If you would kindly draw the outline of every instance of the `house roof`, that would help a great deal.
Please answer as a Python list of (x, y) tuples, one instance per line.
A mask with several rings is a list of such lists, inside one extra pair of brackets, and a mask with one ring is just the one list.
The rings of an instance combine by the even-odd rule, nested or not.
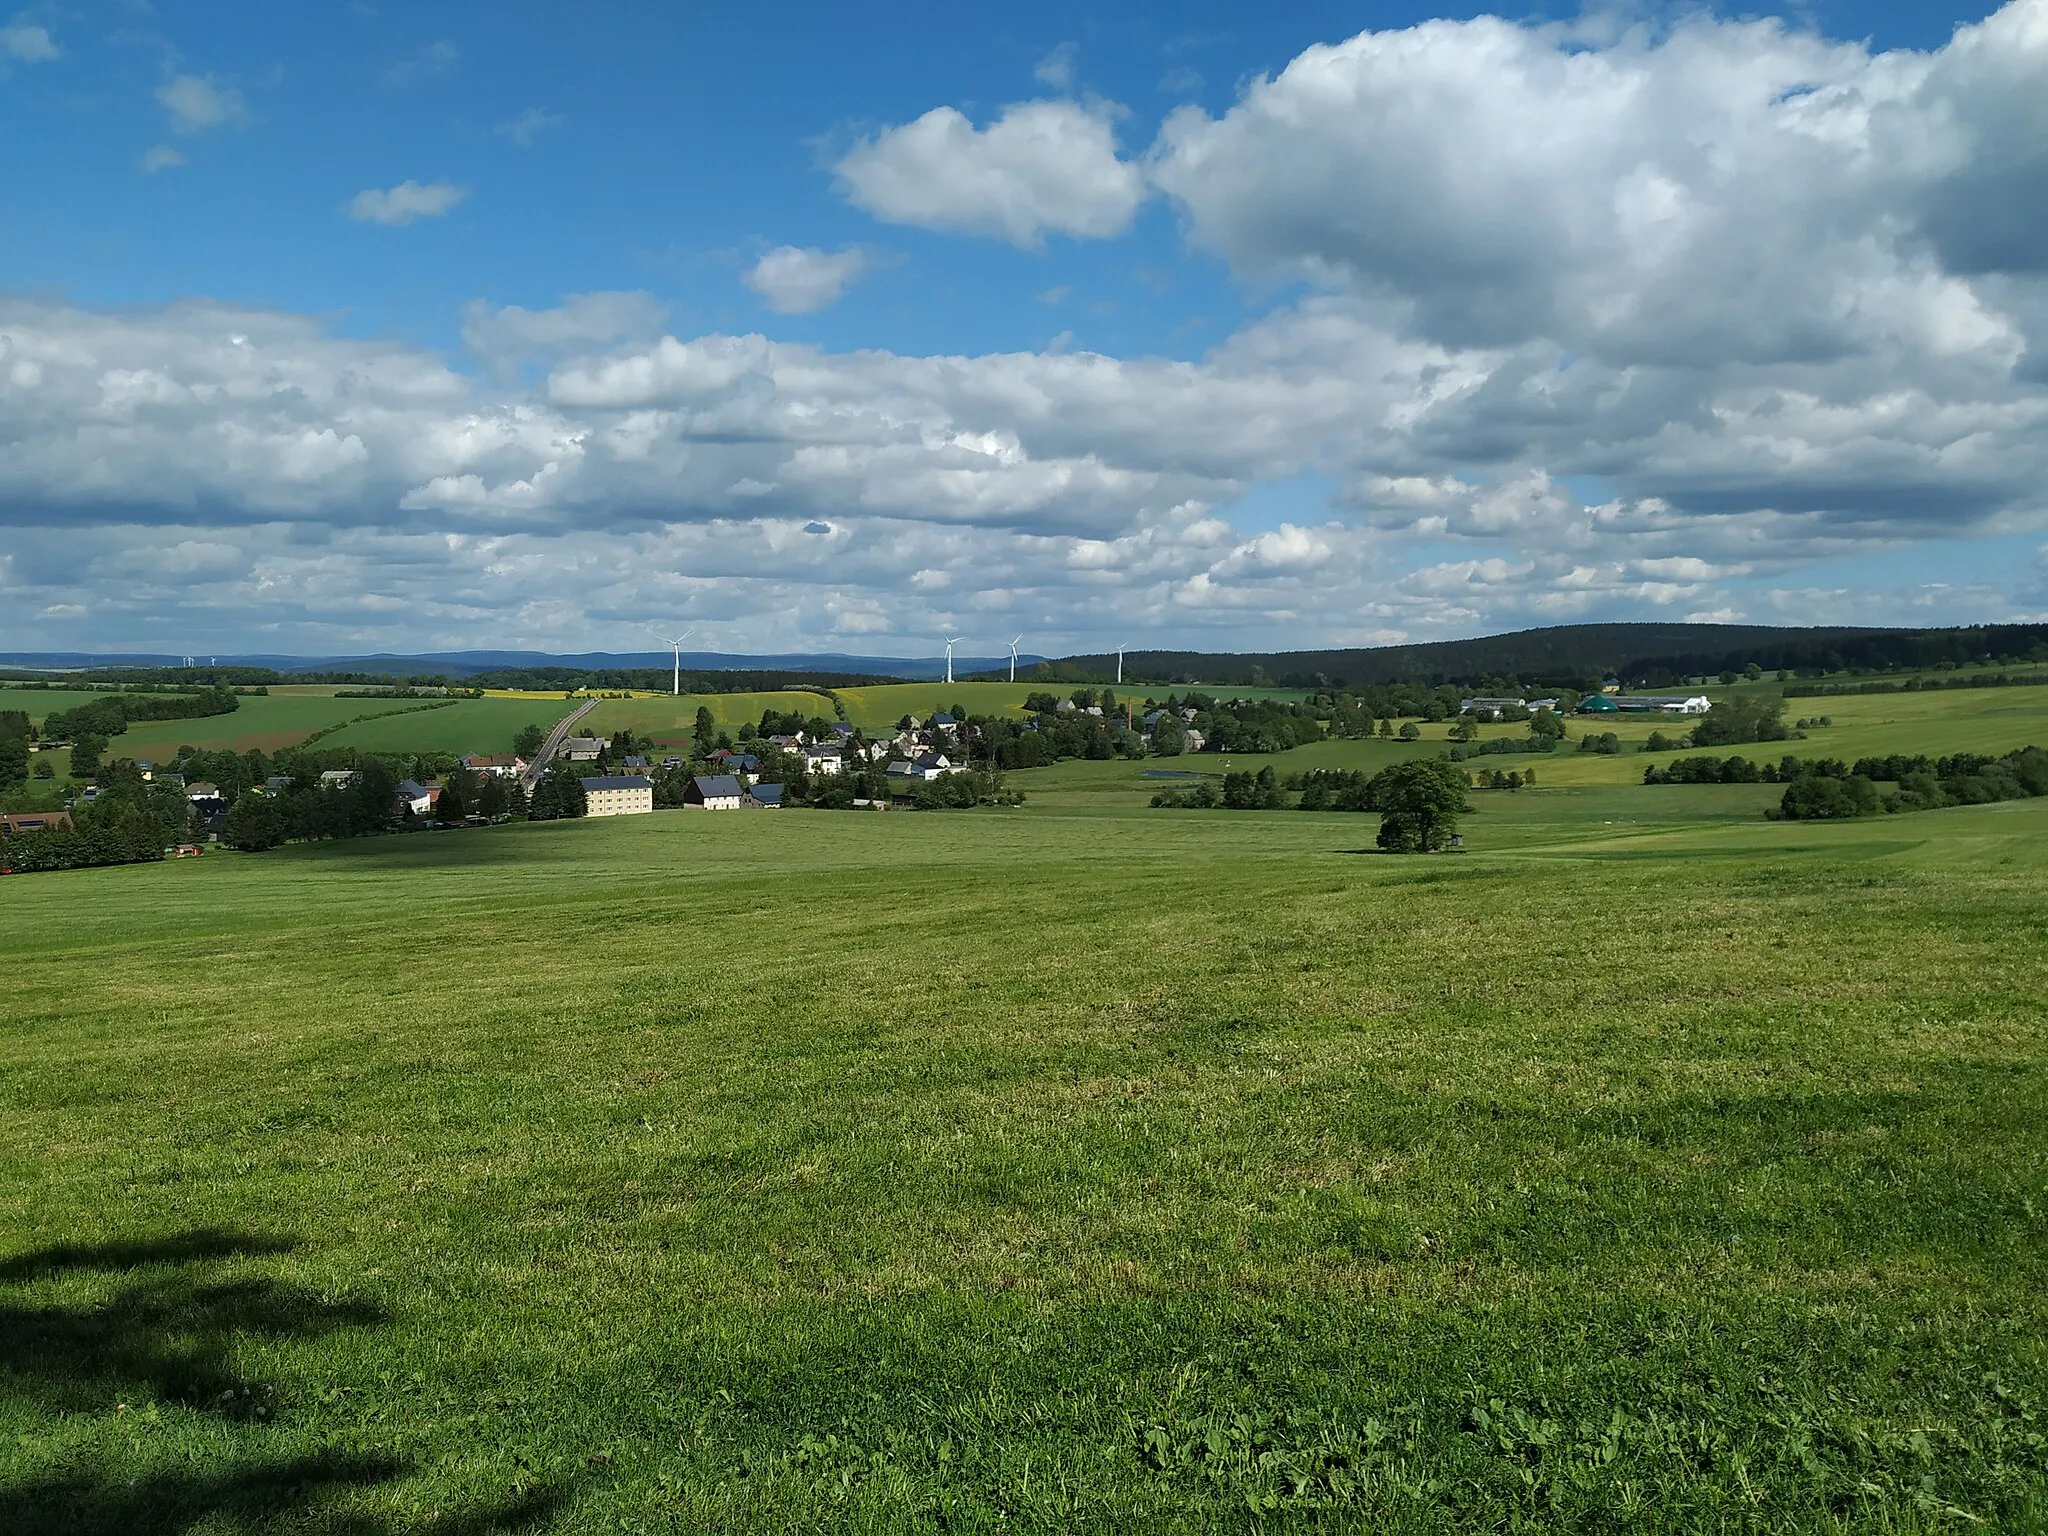
[(706, 799), (719, 798), (738, 798), (742, 792), (737, 778), (731, 775), (694, 776), (692, 783), (699, 795)]
[(957, 724), (955, 717), (946, 712), (939, 712), (930, 717), (929, 724), (934, 727), (951, 726)]
[(609, 776), (582, 777), (579, 781), (586, 792), (613, 790), (652, 789), (652, 781), (641, 775), (615, 775)]
[(728, 765), (751, 771), (760, 767), (760, 759), (752, 754), (739, 754), (735, 753), (728, 756), (726, 760)]
[(779, 784), (761, 784), (755, 786), (749, 793), (758, 803), (766, 805), (781, 805), (784, 787)]
[(417, 782), (410, 779), (404, 779), (396, 786), (396, 795), (414, 800), (428, 795), (428, 790)]

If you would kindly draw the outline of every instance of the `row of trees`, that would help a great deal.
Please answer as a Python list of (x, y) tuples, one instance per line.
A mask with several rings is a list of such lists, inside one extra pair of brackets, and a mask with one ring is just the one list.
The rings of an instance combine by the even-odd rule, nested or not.
[[(1369, 776), (1360, 771), (1316, 770), (1289, 782), (1301, 792), (1297, 807), (1303, 811), (1370, 812), (1382, 816), (1377, 846), (1392, 852), (1432, 852), (1447, 848), (1457, 833), (1458, 817), (1470, 811), (1467, 774), (1444, 758), (1433, 757), (1391, 765)], [(1220, 793), (1211, 779), (1185, 789), (1164, 790), (1152, 798), (1153, 806), (1187, 809), (1276, 809), (1285, 807), (1284, 788), (1269, 766), (1256, 772), (1226, 775)], [(1504, 775), (1497, 787), (1515, 787), (1528, 780), (1514, 774), (1517, 784), (1509, 786)]]
[[(2030, 745), (1998, 757), (1961, 753), (1938, 759), (1899, 756), (1862, 759), (1847, 769), (1836, 759), (1805, 764), (1789, 784), (1774, 815), (1785, 820), (1844, 819), (1881, 812), (1904, 812), (2048, 796), (2048, 751)], [(1897, 783), (1895, 794), (1881, 795), (1875, 784), (1881, 779)]]
[(209, 687), (186, 693), (129, 692), (111, 693), (66, 711), (53, 712), (43, 719), (39, 733), (47, 740), (77, 739), (84, 737), (107, 738), (125, 733), (131, 722), (205, 718), (231, 713), (239, 708), (239, 696), (225, 687)]

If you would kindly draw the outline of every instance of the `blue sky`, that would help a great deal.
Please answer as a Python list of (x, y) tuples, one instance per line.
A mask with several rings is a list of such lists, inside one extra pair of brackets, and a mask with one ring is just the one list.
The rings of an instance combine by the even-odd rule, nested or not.
[(1776, 21), (1633, 8), (1536, 12), (1189, 2), (1168, 7), (734, 7), (47, 5), (0, 21), (0, 365), (0, 648), (297, 650), (637, 645), (646, 620), (700, 622), (724, 649), (893, 651), (950, 632), (1077, 650), (1116, 640), (1216, 648), (1368, 643), (1600, 617), (1935, 623), (2048, 611), (2040, 552), (2048, 339), (2048, 24), (2041, 0), (1987, 10), (1805, 6)]

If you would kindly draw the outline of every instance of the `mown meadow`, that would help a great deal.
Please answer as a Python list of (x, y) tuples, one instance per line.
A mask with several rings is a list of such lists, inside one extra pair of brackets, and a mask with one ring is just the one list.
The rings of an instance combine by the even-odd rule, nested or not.
[(1019, 775), (1025, 809), (948, 814), (691, 813), (405, 837), (0, 881), (0, 1526), (10, 1531), (2029, 1530), (2048, 1523), (2048, 801), (1833, 824), (1765, 823), (1770, 787), (1600, 785), (1477, 795), (1463, 856), (1374, 855), (1371, 816), (1146, 811), (1139, 764), (1079, 763)]

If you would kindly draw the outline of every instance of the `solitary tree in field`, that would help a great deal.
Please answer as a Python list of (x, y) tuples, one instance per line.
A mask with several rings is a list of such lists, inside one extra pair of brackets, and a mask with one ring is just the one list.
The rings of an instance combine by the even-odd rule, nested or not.
[(1383, 813), (1377, 841), (1380, 848), (1393, 852), (1433, 852), (1445, 848), (1456, 830), (1458, 815), (1469, 810), (1465, 773), (1443, 758), (1428, 758), (1390, 766), (1375, 776), (1371, 786), (1372, 803)]
[(700, 705), (696, 710), (692, 730), (692, 739), (693, 745), (699, 755), (709, 750), (713, 744), (716, 733), (716, 725), (712, 713), (707, 706)]
[(528, 724), (519, 731), (515, 737), (513, 745), (515, 754), (521, 758), (530, 761), (540, 750), (545, 740), (545, 733), (538, 724)]

